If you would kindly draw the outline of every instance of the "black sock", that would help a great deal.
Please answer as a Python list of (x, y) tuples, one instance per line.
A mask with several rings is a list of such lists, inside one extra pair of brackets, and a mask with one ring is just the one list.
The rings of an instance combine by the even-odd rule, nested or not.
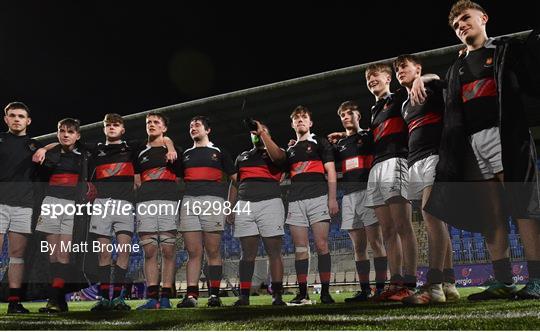
[(161, 289), (160, 297), (163, 298), (171, 298), (172, 296), (172, 288), (169, 287), (165, 287)]
[(255, 261), (248, 261), (240, 260), (239, 265), (240, 288), (240, 294), (244, 296), (248, 296), (249, 297), (251, 289), (253, 273), (254, 273)]
[(271, 282), (271, 286), (273, 295), (281, 295), (283, 292), (283, 283), (281, 282)]
[(356, 267), (357, 273), (359, 277), (359, 281), (361, 288), (362, 291), (366, 292), (369, 290), (370, 284), (369, 279), (370, 265), (370, 261), (368, 260), (363, 260), (361, 261), (356, 261)]
[(443, 270), (443, 281), (449, 283), (455, 284), (455, 279), (456, 281), (454, 270), (453, 268), (447, 268)]
[(309, 269), (309, 259), (304, 259), (302, 260), (295, 260), (295, 268), (297, 276), (297, 280), (300, 294), (305, 296), (307, 293), (307, 276)]
[(9, 288), (8, 299), (6, 300), (10, 303), (17, 303), (21, 302), (22, 293), (22, 289), (20, 288)]
[(374, 260), (374, 266), (376, 277), (375, 275), (376, 287), (377, 289), (381, 290), (384, 288), (387, 278), (387, 274), (388, 266), (387, 257), (385, 256), (383, 257), (375, 257)]
[(319, 275), (321, 283), (321, 294), (328, 294), (329, 292), (329, 287), (331, 275), (331, 258), (330, 253), (326, 253), (328, 254), (318, 255), (318, 265)]
[(98, 266), (97, 271), (100, 283), (99, 288), (99, 293), (102, 298), (108, 300), (110, 297), (110, 291), (109, 293), (110, 285), (110, 275), (111, 269), (110, 265), (106, 265), (104, 266)]
[(195, 298), (196, 300), (199, 296), (199, 290), (198, 286), (187, 286), (187, 288), (186, 297), (191, 296)]
[(53, 263), (56, 265), (54, 266), (55, 270), (53, 275), (52, 288), (53, 294), (52, 298), (57, 302), (55, 303), (61, 303), (65, 302), (65, 288), (66, 280), (68, 276), (69, 272), (69, 265), (61, 263)]
[(210, 286), (209, 287), (209, 295), (213, 295), (218, 296), (219, 294), (220, 287), (222, 276), (222, 266), (220, 265), (209, 265), (208, 268), (208, 277)]
[(429, 269), (427, 273), (427, 283), (430, 284), (439, 284), (443, 282), (443, 273), (441, 270), (435, 269)]
[(390, 279), (390, 284), (393, 285), (398, 286), (402, 286), (404, 282), (403, 278), (404, 277), (398, 274), (394, 274), (396, 275), (392, 275)]
[(147, 299), (152, 299), (159, 300), (159, 285), (151, 285), (153, 286), (148, 286), (146, 295)]
[(405, 274), (403, 278), (403, 284), (408, 288), (415, 288), (417, 283), (417, 277), (414, 275), (409, 275)]
[(511, 265), (509, 257), (497, 260), (493, 261), (492, 262), (495, 278), (498, 281), (506, 284), (509, 285), (513, 283)]
[(125, 282), (125, 277), (127, 273), (127, 269), (124, 269), (116, 265), (115, 265), (113, 269), (113, 298), (116, 298), (120, 296), (123, 287)]
[(540, 279), (540, 261), (528, 260), (527, 263), (528, 266), (529, 280), (534, 279)]

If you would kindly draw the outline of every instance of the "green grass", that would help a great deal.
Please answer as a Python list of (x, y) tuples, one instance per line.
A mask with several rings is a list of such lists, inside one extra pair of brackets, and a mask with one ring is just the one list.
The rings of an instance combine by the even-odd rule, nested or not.
[[(201, 300), (197, 309), (180, 309), (101, 313), (92, 313), (88, 311), (94, 302), (78, 302), (69, 304), (70, 312), (59, 315), (40, 314), (36, 312), (44, 303), (26, 303), (25, 306), (33, 312), (29, 315), (6, 315), (7, 304), (0, 304), (0, 330), (21, 329), (44, 330), (114, 330), (118, 329), (127, 330), (133, 329), (140, 330), (330, 330), (517, 330), (540, 329), (540, 301), (510, 301), (504, 300), (475, 303), (469, 302), (465, 299), (457, 303), (417, 307), (407, 307), (400, 304), (362, 304), (348, 305), (341, 302), (352, 293), (332, 294), (338, 303), (333, 305), (318, 305), (299, 307), (273, 307), (269, 305), (271, 300), (269, 296), (251, 297), (251, 307), (231, 307), (235, 298), (223, 298), (225, 307), (217, 308), (205, 308), (205, 299)], [(460, 289), (463, 299), (472, 292), (477, 292), (478, 288)], [(133, 308), (144, 301), (128, 301)], [(313, 295), (312, 299), (318, 300), (318, 295)], [(285, 300), (292, 299), (290, 294)], [(174, 307), (178, 301), (173, 302)]]

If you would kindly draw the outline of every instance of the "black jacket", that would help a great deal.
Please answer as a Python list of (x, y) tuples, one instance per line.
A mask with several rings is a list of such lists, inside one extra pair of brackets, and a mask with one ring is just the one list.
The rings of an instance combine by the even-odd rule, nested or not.
[[(536, 111), (529, 105), (539, 105), (540, 95), (539, 73), (540, 61), (540, 42), (537, 32), (533, 32), (526, 41), (513, 38), (501, 38), (489, 40), (495, 46), (494, 65), (494, 74), (497, 86), (498, 106), (505, 188), (503, 194), (505, 213), (516, 218), (540, 218), (539, 190), (536, 163), (536, 148), (528, 127), (527, 112)], [(471, 231), (483, 231), (491, 224), (484, 214), (484, 203), (478, 189), (480, 183), (464, 182), (465, 157), (471, 149), (465, 129), (459, 70), (463, 61), (464, 55), (460, 56), (448, 71), (446, 78), (444, 126), (442, 136), (435, 182), (431, 196), (424, 209), (444, 221), (457, 227)]]

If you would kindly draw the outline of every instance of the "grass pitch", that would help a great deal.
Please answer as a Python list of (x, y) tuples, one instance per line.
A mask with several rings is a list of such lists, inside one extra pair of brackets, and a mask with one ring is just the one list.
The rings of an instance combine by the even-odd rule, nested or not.
[[(199, 308), (158, 310), (122, 312), (92, 313), (88, 311), (94, 302), (69, 302), (70, 312), (58, 315), (40, 314), (36, 312), (45, 303), (24, 303), (32, 313), (28, 315), (6, 315), (7, 303), (0, 304), (0, 330), (15, 330), (20, 329), (43, 330), (173, 330), (527, 330), (540, 329), (540, 301), (510, 301), (506, 300), (477, 302), (470, 302), (465, 299), (467, 295), (481, 289), (474, 287), (460, 290), (463, 300), (457, 303), (417, 307), (408, 307), (395, 303), (373, 304), (368, 303), (351, 305), (343, 303), (344, 298), (351, 296), (351, 293), (332, 294), (337, 304), (329, 305), (317, 305), (298, 307), (272, 307), (270, 296), (251, 297), (251, 307), (230, 307), (236, 298), (223, 298), (224, 308), (205, 308), (205, 298), (199, 302)], [(144, 301), (128, 301), (133, 309)], [(310, 297), (318, 302), (318, 294)], [(293, 296), (284, 296), (284, 300), (290, 300)], [(174, 299), (173, 306), (179, 301)]]

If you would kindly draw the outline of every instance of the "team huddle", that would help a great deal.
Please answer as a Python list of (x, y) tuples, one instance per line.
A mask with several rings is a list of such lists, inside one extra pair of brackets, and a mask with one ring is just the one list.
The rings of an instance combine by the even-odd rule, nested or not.
[[(41, 214), (33, 226), (34, 186), (38, 175), (48, 183), (41, 205), (71, 205), (88, 202), (106, 207), (102, 214), (90, 216), (89, 230), (103, 246), (113, 243), (130, 244), (136, 230), (144, 253), (144, 271), (147, 301), (138, 310), (170, 308), (175, 289), (177, 234), (181, 234), (188, 257), (186, 269), (187, 291), (178, 308), (197, 307), (203, 258), (208, 285), (208, 306), (221, 306), (220, 291), (223, 269), (220, 249), (225, 223), (231, 224), (243, 250), (238, 270), (240, 294), (234, 306), (249, 306), (251, 286), (260, 240), (268, 256), (273, 305), (311, 305), (308, 287), (310, 246), (308, 233), (311, 228), (321, 286), (320, 303), (335, 303), (330, 293), (331, 261), (328, 239), (331, 218), (341, 212), (341, 230), (347, 230), (352, 242), (360, 290), (345, 302), (394, 301), (418, 305), (457, 301), (460, 297), (455, 285), (451, 244), (447, 224), (468, 228), (469, 196), (482, 197), (473, 227), (484, 235), (492, 261), (495, 281), (486, 289), (467, 298), (472, 301), (504, 298), (540, 299), (540, 244), (539, 197), (535, 195), (537, 178), (535, 148), (524, 115), (524, 105), (514, 97), (528, 91), (508, 54), (516, 55), (512, 40), (488, 38), (486, 32), (487, 15), (484, 9), (470, 0), (459, 0), (452, 8), (448, 22), (465, 46), (445, 78), (423, 73), (421, 59), (409, 54), (398, 56), (392, 64), (380, 63), (368, 66), (365, 72), (366, 86), (374, 97), (369, 128), (360, 128), (361, 112), (354, 101), (345, 101), (336, 109), (343, 128), (324, 137), (311, 133), (314, 117), (306, 106), (297, 106), (290, 115), (290, 122), (296, 136), (285, 150), (277, 146), (266, 124), (253, 119), (251, 133), (252, 149), (241, 153), (234, 161), (224, 149), (210, 141), (211, 123), (204, 115), (193, 117), (188, 125), (193, 147), (182, 149), (166, 136), (169, 120), (163, 113), (151, 112), (146, 115), (147, 139), (126, 142), (123, 116), (110, 112), (103, 120), (105, 141), (94, 144), (80, 142), (80, 121), (68, 117), (57, 123), (57, 142), (44, 146), (26, 135), (31, 121), (29, 107), (18, 101), (6, 105), (4, 118), (9, 131), (0, 135), (0, 248), (8, 234), (9, 268), (8, 313), (29, 313), (22, 305), (26, 242), (33, 231), (43, 233), (48, 244), (60, 248), (73, 240), (75, 216), (65, 213), (55, 216)], [(113, 264), (111, 251), (101, 250), (94, 268), (99, 284), (100, 298), (91, 311), (130, 310), (123, 297), (130, 251), (119, 251)], [(65, 296), (71, 273), (69, 252), (54, 249), (49, 255), (50, 279), (48, 303), (39, 312), (55, 313), (69, 311)], [(510, 215), (519, 227), (529, 271), (529, 282), (519, 291), (512, 280), (506, 219)], [(411, 220), (411, 201), (419, 201), (428, 236), (429, 266), (426, 285), (417, 288), (417, 243)], [(283, 299), (283, 273), (282, 244), (286, 226), (290, 232), (294, 246), (298, 294), (287, 304)], [(172, 205), (169, 212), (153, 214), (139, 213), (141, 206)], [(473, 183), (476, 190), (458, 195), (451, 183)], [(367, 251), (368, 241), (372, 251), (375, 289), (370, 286), (370, 262)], [(284, 206), (280, 184), (288, 176), (290, 183)], [(220, 207), (220, 213), (201, 213), (194, 206)], [(391, 93), (390, 83), (394, 74), (402, 88)], [(338, 187), (344, 193), (340, 207), (337, 200)], [(182, 193), (178, 184), (181, 180), (186, 187)], [(113, 213), (117, 208), (131, 213)], [(225, 213), (223, 207), (231, 208), (232, 213)]]

